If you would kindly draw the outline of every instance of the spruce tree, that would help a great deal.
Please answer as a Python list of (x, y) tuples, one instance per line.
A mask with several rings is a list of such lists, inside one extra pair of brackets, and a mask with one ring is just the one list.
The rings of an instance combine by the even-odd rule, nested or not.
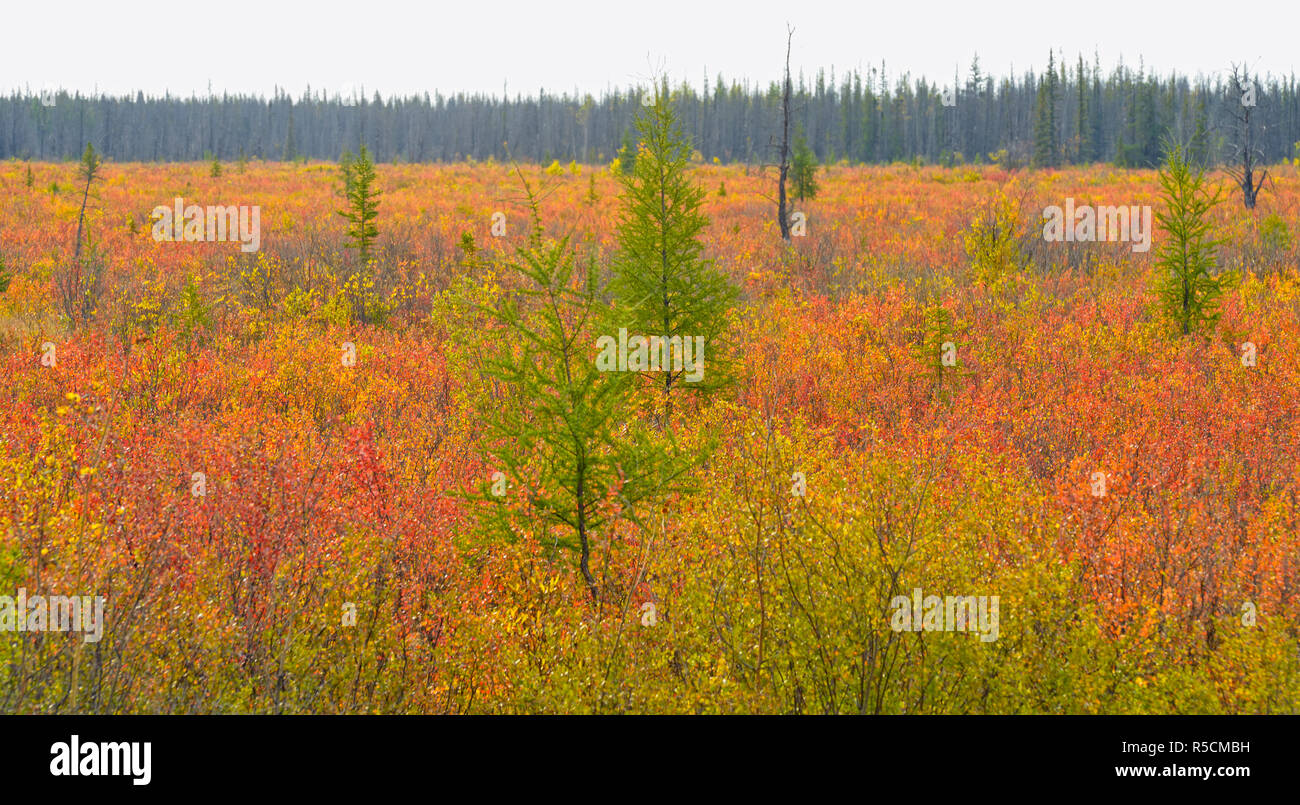
[(1204, 97), (1197, 100), (1194, 127), (1188, 152), (1188, 157), (1191, 164), (1197, 168), (1204, 169), (1208, 168), (1210, 162), (1208, 122)]
[(791, 176), (794, 195), (801, 201), (814, 198), (818, 190), (816, 179), (816, 172), (818, 165), (816, 155), (808, 145), (801, 130), (794, 141), (791, 169)]
[(1093, 151), (1093, 161), (1099, 161), (1105, 157), (1105, 151), (1106, 135), (1104, 123), (1104, 98), (1101, 81), (1101, 69), (1099, 57), (1095, 52), (1092, 73), (1091, 101), (1089, 106), (1091, 139)]
[(1092, 136), (1092, 128), (1090, 119), (1087, 86), (1084, 64), (1080, 53), (1078, 60), (1076, 73), (1077, 89), (1076, 133), (1077, 141), (1076, 163), (1083, 164), (1090, 163), (1094, 158)]
[(1159, 164), (1162, 133), (1158, 124), (1155, 93), (1156, 89), (1153, 82), (1140, 76), (1136, 91), (1136, 113), (1135, 144), (1139, 150), (1139, 160), (1137, 164), (1144, 167)]
[(355, 155), (349, 150), (345, 150), (341, 155), (339, 160), (340, 176), (342, 183), (342, 190), (341, 195), (346, 200), (352, 189), (352, 184), (353, 170), (356, 159)]
[(601, 371), (591, 352), (603, 310), (598, 264), (593, 260), (581, 266), (566, 238), (557, 241), (545, 239), (534, 193), (524, 182), (533, 221), (529, 237), (508, 264), (520, 281), (515, 292), (485, 313), (504, 330), (503, 337), (493, 339), (498, 351), (488, 359), (487, 373), (505, 393), (491, 410), (489, 429), (493, 444), (491, 451), (510, 483), (506, 494), (487, 498), (495, 504), (486, 522), (511, 538), (530, 536), (548, 545), (576, 550), (580, 574), (592, 598), (601, 601), (601, 588), (590, 564), (597, 530), (613, 531), (613, 515), (636, 521), (641, 503), (673, 487), (681, 468), (649, 434), (624, 414), (631, 374)]
[(363, 270), (370, 263), (373, 245), (378, 233), (376, 222), (377, 218), (378, 198), (382, 193), (375, 188), (376, 173), (366, 147), (363, 145), (354, 161), (342, 163), (342, 171), (347, 207), (338, 213), (349, 222), (347, 233), (351, 247), (356, 249)]
[(284, 161), (289, 162), (295, 161), (298, 155), (294, 129), (294, 120), (291, 106), (289, 113), (287, 128), (286, 138), (283, 150), (283, 157)]
[(1181, 145), (1169, 147), (1165, 167), (1158, 173), (1165, 209), (1156, 215), (1165, 235), (1156, 255), (1156, 264), (1161, 271), (1156, 290), (1163, 309), (1178, 331), (1185, 335), (1213, 326), (1219, 317), (1218, 306), (1223, 292), (1232, 286), (1236, 278), (1230, 271), (1216, 275), (1217, 249), (1224, 241), (1214, 236), (1209, 215), (1220, 200), (1219, 191), (1209, 192), (1203, 169), (1191, 166)]
[(724, 343), (729, 309), (736, 291), (702, 254), (701, 234), (709, 222), (700, 209), (705, 193), (688, 176), (691, 146), (681, 129), (665, 85), (653, 106), (643, 107), (635, 122), (641, 140), (633, 171), (622, 175), (621, 207), (617, 225), (618, 250), (613, 287), (617, 302), (617, 323), (632, 335), (670, 339), (703, 338), (707, 369), (701, 378), (692, 377), (689, 368), (670, 365), (667, 370), (645, 374), (661, 387), (663, 408), (660, 424), (667, 424), (671, 410), (670, 395), (676, 388), (714, 388), (725, 379), (728, 346)]
[(637, 156), (637, 142), (632, 130), (626, 130), (623, 135), (622, 142), (618, 150), (617, 155), (620, 169), (623, 175), (631, 174), (635, 169), (635, 163)]
[(1054, 59), (1054, 51), (1049, 56), (1049, 64), (1046, 75), (1040, 80), (1035, 113), (1033, 162), (1036, 167), (1054, 167), (1058, 165), (1058, 149), (1056, 109), (1058, 90), (1058, 79)]

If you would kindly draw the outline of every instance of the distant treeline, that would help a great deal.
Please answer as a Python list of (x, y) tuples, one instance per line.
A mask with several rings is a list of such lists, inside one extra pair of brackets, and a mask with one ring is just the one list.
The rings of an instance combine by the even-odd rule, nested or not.
[[(342, 98), (337, 94), (309, 90), (297, 99), (278, 89), (272, 96), (124, 97), (16, 93), (0, 98), (0, 158), (51, 160), (78, 158), (88, 141), (114, 161), (335, 159), (365, 143), (378, 161), (504, 160), (606, 162), (631, 145), (632, 120), (648, 87), (577, 96), (542, 92), (534, 96), (442, 95)], [(1207, 161), (1232, 159), (1242, 99), (1232, 89), (1228, 64), (1219, 74), (1193, 78), (1119, 65), (1108, 72), (1079, 58), (1067, 65), (1053, 54), (1047, 70), (1001, 79), (982, 73), (976, 58), (965, 77), (941, 81), (893, 75), (881, 68), (794, 79), (793, 123), (822, 162), (1042, 162), (1045, 146), (1056, 154), (1047, 164), (1104, 161), (1132, 167), (1156, 163), (1165, 137), (1186, 142)], [(703, 160), (774, 162), (780, 126), (782, 85), (727, 81), (720, 76), (698, 89), (684, 84), (672, 90), (682, 118)], [(1294, 157), (1300, 137), (1300, 100), (1294, 75), (1283, 78), (1250, 76), (1257, 89), (1252, 110), (1253, 143), (1266, 164)]]

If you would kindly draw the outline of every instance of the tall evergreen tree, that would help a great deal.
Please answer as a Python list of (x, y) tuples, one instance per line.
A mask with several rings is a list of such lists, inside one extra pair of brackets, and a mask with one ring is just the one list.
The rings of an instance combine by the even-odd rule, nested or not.
[(653, 106), (643, 107), (635, 122), (640, 140), (634, 171), (622, 175), (621, 207), (617, 224), (618, 250), (613, 287), (618, 304), (619, 324), (631, 334), (672, 339), (703, 337), (708, 356), (705, 377), (696, 379), (684, 368), (646, 374), (662, 388), (662, 424), (666, 424), (671, 414), (670, 397), (677, 387), (706, 388), (717, 385), (725, 377), (727, 313), (736, 293), (725, 277), (704, 257), (701, 236), (708, 221), (700, 209), (705, 192), (691, 181), (688, 170), (691, 146), (680, 127), (678, 117), (664, 85)]
[(1056, 167), (1059, 163), (1059, 149), (1057, 135), (1057, 121), (1056, 108), (1058, 97), (1058, 82), (1053, 51), (1049, 56), (1049, 65), (1046, 73), (1039, 84), (1035, 114), (1033, 162), (1036, 167)]
[(1223, 292), (1234, 284), (1235, 276), (1230, 272), (1216, 274), (1217, 249), (1224, 241), (1214, 236), (1210, 215), (1220, 199), (1218, 190), (1212, 192), (1207, 188), (1204, 171), (1190, 163), (1181, 144), (1169, 148), (1165, 166), (1158, 174), (1165, 209), (1156, 214), (1165, 236), (1156, 254), (1156, 264), (1162, 273), (1157, 284), (1157, 295), (1166, 314), (1184, 336), (1212, 325), (1218, 320), (1218, 305)]
[(1105, 158), (1107, 154), (1107, 141), (1105, 127), (1105, 100), (1101, 78), (1101, 68), (1099, 55), (1095, 51), (1092, 76), (1091, 99), (1089, 110), (1090, 116), (1091, 138), (1094, 162)]
[(367, 149), (363, 144), (358, 155), (353, 161), (344, 161), (341, 172), (345, 188), (347, 208), (338, 213), (348, 221), (347, 233), (351, 247), (356, 249), (363, 270), (370, 265), (373, 246), (378, 234), (377, 221), (378, 198), (382, 194), (375, 186), (376, 174)]
[(636, 520), (639, 505), (672, 486), (678, 469), (672, 457), (634, 421), (626, 424), (625, 407), (630, 373), (600, 371), (589, 350), (601, 319), (600, 273), (595, 260), (581, 266), (567, 239), (545, 239), (534, 193), (524, 182), (533, 221), (528, 240), (507, 263), (521, 281), (516, 291), (487, 313), (508, 335), (495, 341), (499, 350), (488, 359), (488, 374), (508, 392), (491, 413), (488, 424), (493, 440), (492, 453), (519, 494), (490, 497), (495, 505), (486, 521), (510, 538), (525, 536), (578, 552), (578, 569), (593, 601), (600, 601), (602, 588), (590, 564), (598, 530), (612, 530), (614, 514)]
[(1083, 164), (1091, 162), (1094, 158), (1092, 138), (1092, 122), (1089, 114), (1088, 87), (1083, 60), (1080, 53), (1078, 59), (1076, 73), (1077, 106), (1076, 119), (1076, 136), (1077, 140), (1075, 162)]
[(1210, 164), (1210, 144), (1206, 111), (1206, 106), (1204, 98), (1198, 98), (1196, 106), (1194, 125), (1188, 151), (1188, 158), (1190, 163), (1197, 168), (1204, 169), (1208, 168)]
[(292, 106), (290, 106), (285, 143), (283, 149), (283, 159), (286, 161), (293, 161), (297, 159), (298, 154), (294, 128), (294, 120)]
[(622, 142), (618, 150), (617, 155), (620, 171), (624, 174), (632, 173), (635, 169), (635, 164), (637, 156), (637, 141), (631, 129), (624, 131)]
[(793, 149), (791, 168), (792, 192), (800, 201), (814, 198), (818, 190), (816, 178), (816, 173), (818, 166), (816, 155), (801, 131), (796, 136)]
[(1153, 81), (1149, 80), (1140, 73), (1135, 89), (1136, 105), (1134, 143), (1137, 149), (1138, 160), (1137, 164), (1144, 167), (1158, 164), (1160, 155), (1160, 145), (1164, 134), (1158, 123), (1156, 103), (1156, 89)]

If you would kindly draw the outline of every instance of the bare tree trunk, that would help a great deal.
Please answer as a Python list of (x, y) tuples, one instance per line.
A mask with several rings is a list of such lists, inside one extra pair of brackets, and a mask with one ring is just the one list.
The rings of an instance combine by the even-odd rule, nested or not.
[(578, 533), (581, 553), (580, 558), (580, 569), (586, 584), (594, 602), (599, 603), (598, 589), (590, 568), (590, 546), (585, 515), (585, 474), (584, 469), (580, 467), (577, 476), (576, 491), (576, 529)]
[(783, 130), (780, 151), (778, 208), (778, 222), (781, 236), (785, 241), (790, 241), (790, 227), (788, 217), (786, 183), (789, 167), (789, 129), (791, 82), (789, 65), (793, 28), (788, 27), (787, 48), (782, 106)]
[(82, 248), (82, 241), (85, 211), (88, 205), (88, 199), (92, 181), (94, 177), (91, 174), (87, 179), (83, 194), (83, 201), (80, 209), (74, 251), (74, 262), (80, 265), (80, 256)]
[(93, 182), (98, 178), (99, 162), (88, 143), (82, 162), (81, 175), (85, 181), (82, 203), (79, 210), (73, 262), (55, 275), (55, 287), (64, 311), (75, 328), (88, 317), (94, 306), (92, 296), (98, 294), (99, 269), (85, 267), (82, 260), (85, 215)]
[[(1234, 104), (1232, 116), (1238, 123), (1238, 141), (1235, 146), (1241, 166), (1229, 169), (1229, 174), (1243, 191), (1243, 204), (1248, 210), (1255, 207), (1258, 194), (1268, 174), (1267, 170), (1262, 172), (1257, 183), (1254, 176), (1258, 151), (1254, 143), (1252, 119), (1252, 112), (1255, 102), (1252, 82), (1246, 69), (1234, 65), (1230, 79), (1234, 96), (1230, 103)], [(1251, 95), (1247, 104), (1247, 92)]]

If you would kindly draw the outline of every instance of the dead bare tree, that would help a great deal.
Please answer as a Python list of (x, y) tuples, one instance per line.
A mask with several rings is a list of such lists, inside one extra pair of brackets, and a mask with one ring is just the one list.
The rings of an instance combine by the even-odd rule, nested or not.
[(787, 207), (786, 181), (790, 166), (789, 161), (789, 123), (792, 86), (790, 72), (790, 57), (792, 36), (794, 29), (787, 25), (787, 50), (785, 66), (782, 108), (782, 116), (783, 122), (779, 169), (778, 222), (782, 239), (789, 241), (791, 236)]
[(87, 258), (83, 257), (83, 234), (85, 230), (86, 212), (92, 199), (93, 184), (100, 178), (101, 160), (92, 145), (88, 143), (82, 158), (78, 176), (84, 185), (77, 225), (73, 262), (55, 273), (54, 282), (57, 297), (64, 312), (74, 327), (87, 320), (96, 307), (102, 281), (103, 265), (99, 256), (92, 247), (92, 254)]
[(92, 184), (99, 178), (100, 160), (92, 145), (88, 143), (84, 152), (79, 172), (79, 176), (84, 182), (83, 198), (79, 213), (75, 247), (74, 260), (80, 261), (85, 214), (90, 198)]
[(1250, 78), (1247, 67), (1234, 64), (1232, 68), (1229, 104), (1230, 114), (1236, 122), (1237, 138), (1232, 145), (1234, 154), (1227, 172), (1242, 190), (1244, 207), (1253, 210), (1259, 192), (1269, 173), (1265, 169), (1256, 183), (1254, 173), (1263, 154), (1262, 149), (1255, 145), (1252, 116), (1256, 103), (1257, 86)]

